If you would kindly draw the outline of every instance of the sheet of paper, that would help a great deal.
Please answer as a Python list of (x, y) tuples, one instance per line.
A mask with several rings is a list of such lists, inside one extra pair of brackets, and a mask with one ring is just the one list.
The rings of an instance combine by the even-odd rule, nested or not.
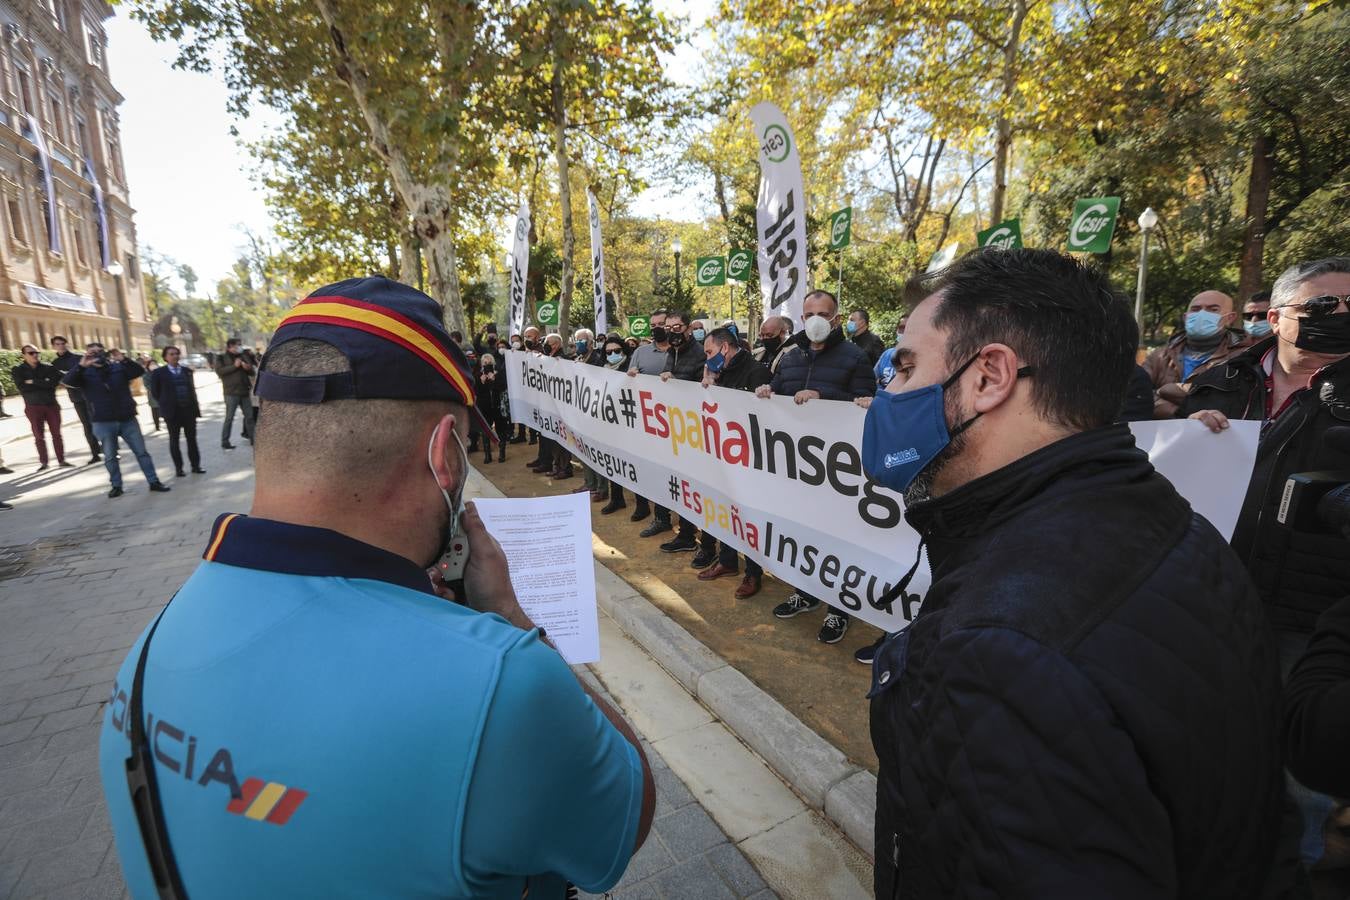
[(1203, 516), (1227, 539), (1231, 539), (1254, 466), (1261, 422), (1230, 420), (1230, 428), (1218, 434), (1209, 431), (1200, 421), (1188, 420), (1133, 421), (1130, 425), (1138, 447), (1146, 452), (1155, 468), (1170, 481), (1189, 502), (1194, 510)]
[(591, 663), (599, 661), (599, 635), (592, 550), (590, 493), (571, 493), (562, 495), (531, 498), (475, 499), (475, 504), (489, 532), (499, 541), (506, 555), (513, 585), (523, 610), (538, 625), (543, 628), (569, 664)]

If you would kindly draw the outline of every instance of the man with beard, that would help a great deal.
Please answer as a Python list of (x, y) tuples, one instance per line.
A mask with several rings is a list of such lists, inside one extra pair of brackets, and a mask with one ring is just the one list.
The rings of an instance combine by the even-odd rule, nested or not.
[[(639, 740), (617, 712), (582, 685), (517, 602), (503, 551), (462, 497), (469, 467), (463, 439), (476, 404), (466, 357), (444, 332), (437, 302), (409, 287), (375, 276), (328, 285), (286, 313), (260, 367), (255, 496), (251, 513), (220, 515), (205, 545), (204, 560), (126, 657), (104, 712), (99, 764), (121, 867), (132, 895), (206, 898), (316, 896), (566, 897), (568, 881), (597, 894), (615, 885), (650, 826), (656, 791)], [(462, 541), (472, 550), (453, 597), (425, 571)]]
[(1294, 878), (1293, 847), (1281, 844), (1280, 702), (1276, 656), (1256, 590), (1224, 539), (1152, 467), (1125, 424), (1112, 424), (1133, 365), (1138, 333), (1128, 308), (1101, 274), (1054, 250), (979, 251), (913, 284), (914, 308), (898, 353), (896, 378), (867, 408), (862, 445), (863, 468), (880, 483), (905, 495), (906, 518), (926, 544), (933, 580), (914, 623), (881, 645), (872, 666), (871, 735), (879, 759), (875, 883), (876, 897), (1278, 897)]

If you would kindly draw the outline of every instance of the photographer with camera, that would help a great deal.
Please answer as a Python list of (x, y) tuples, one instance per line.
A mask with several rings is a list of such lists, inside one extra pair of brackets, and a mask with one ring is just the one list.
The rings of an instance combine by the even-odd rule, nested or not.
[[(1229, 418), (1263, 422), (1254, 468), (1231, 543), (1253, 577), (1276, 633), (1282, 671), (1286, 676), (1304, 650), (1319, 615), (1341, 599), (1350, 587), (1350, 550), (1340, 535), (1316, 528), (1294, 527), (1280, 514), (1287, 482), (1297, 473), (1350, 470), (1350, 452), (1325, 438), (1329, 429), (1350, 424), (1350, 257), (1334, 257), (1292, 265), (1274, 283), (1267, 319), (1273, 334), (1250, 348), (1196, 377), (1177, 415), (1201, 420), (1215, 433), (1228, 427)], [(1329, 797), (1298, 795), (1304, 818), (1303, 858), (1310, 865), (1323, 858), (1322, 825), (1333, 805)]]
[(236, 449), (230, 441), (232, 426), (236, 410), (242, 413), (241, 435), (252, 443), (253, 437), (252, 376), (256, 368), (256, 361), (251, 353), (243, 348), (239, 338), (232, 338), (227, 341), (226, 352), (218, 359), (215, 369), (222, 383), (225, 406), (225, 412), (221, 435), (221, 448), (227, 450)]
[(130, 383), (144, 374), (144, 368), (125, 357), (120, 349), (107, 350), (97, 341), (87, 343), (85, 353), (77, 365), (64, 376), (62, 382), (81, 391), (88, 406), (94, 432), (100, 442), (104, 463), (110, 477), (111, 488), (108, 495), (112, 499), (124, 494), (118, 457), (118, 438), (124, 441), (137, 460), (152, 492), (167, 492), (171, 489), (160, 482), (136, 418), (136, 404), (130, 393)]

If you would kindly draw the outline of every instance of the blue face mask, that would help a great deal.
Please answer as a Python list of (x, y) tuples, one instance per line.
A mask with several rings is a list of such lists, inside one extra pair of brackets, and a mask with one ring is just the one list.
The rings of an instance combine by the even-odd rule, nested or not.
[(729, 332), (735, 337), (739, 336), (737, 325), (729, 323), (726, 327)]
[(1263, 319), (1256, 321), (1248, 321), (1244, 322), (1244, 329), (1248, 335), (1258, 338), (1267, 336), (1272, 333), (1272, 328), (1268, 320)]
[[(899, 493), (906, 491), (923, 469), (945, 449), (953, 438), (969, 428), (980, 417), (979, 413), (949, 431), (944, 415), (944, 394), (977, 358), (978, 354), (958, 368), (945, 382), (901, 393), (878, 391), (867, 411), (864, 424), (861, 457), (865, 473), (879, 484)], [(1032, 367), (1022, 367), (1017, 374), (1019, 378), (1032, 375)]]
[(588, 341), (584, 339), (576, 340), (576, 347), (577, 351), (583, 353), (587, 351), (588, 345)]
[(694, 340), (701, 341), (706, 337), (706, 330), (701, 328), (697, 328), (692, 330), (692, 336)]
[(708, 372), (715, 374), (719, 373), (724, 368), (725, 362), (725, 356), (723, 352), (719, 352), (712, 357), (706, 360), (705, 365)]
[(845, 324), (845, 328), (848, 334), (853, 335), (857, 330), (857, 324), (852, 320), (848, 320)]
[(1185, 320), (1185, 330), (1188, 337), (1199, 338), (1208, 338), (1218, 334), (1221, 328), (1220, 322), (1221, 318), (1220, 314), (1202, 310), (1187, 313)]
[(610, 365), (616, 365), (623, 360), (623, 354), (615, 352), (607, 355), (606, 359)]

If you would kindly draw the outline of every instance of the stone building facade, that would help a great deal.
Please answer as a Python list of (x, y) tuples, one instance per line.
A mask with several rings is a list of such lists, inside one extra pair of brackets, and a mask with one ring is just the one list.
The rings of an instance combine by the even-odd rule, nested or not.
[(112, 7), (101, 0), (0, 0), (0, 347), (16, 348), (25, 342), (47, 347), (53, 334), (66, 335), (74, 348), (94, 339), (111, 346), (151, 347), (150, 322), (142, 289), (133, 216), (123, 164), (117, 108), (123, 99), (110, 80), (103, 23), (113, 15)]

